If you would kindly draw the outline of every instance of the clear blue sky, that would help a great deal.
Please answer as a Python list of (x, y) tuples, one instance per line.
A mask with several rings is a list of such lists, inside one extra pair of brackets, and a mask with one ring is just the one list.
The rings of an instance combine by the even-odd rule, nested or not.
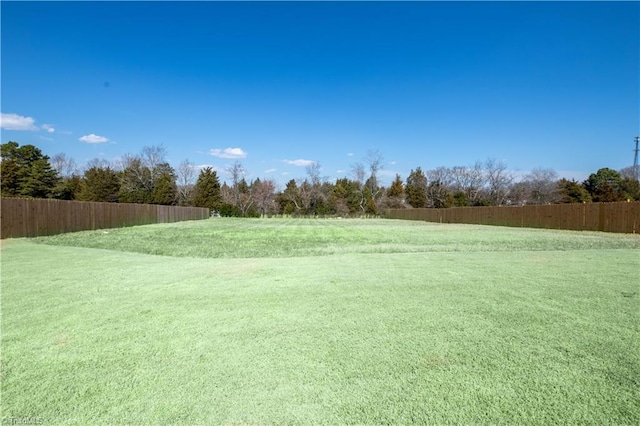
[(539, 167), (556, 169), (562, 176), (582, 179), (602, 166), (617, 169), (633, 164), (633, 137), (640, 133), (640, 2), (410, 2), (404, 3), (370, 2), (189, 2), (1, 2), (1, 84), (2, 140), (36, 145), (51, 156), (62, 151), (81, 165), (93, 158), (113, 160), (127, 153), (138, 153), (143, 146), (163, 144), (174, 167), (183, 159), (222, 170), (237, 158), (249, 172), (248, 178), (272, 178), (282, 185), (290, 178), (304, 177), (306, 161), (317, 161), (328, 178), (348, 176), (352, 164), (362, 160), (371, 149), (384, 155), (384, 181), (387, 185), (396, 172), (405, 179), (411, 169), (472, 164), (490, 157), (504, 160), (510, 169), (523, 173)]

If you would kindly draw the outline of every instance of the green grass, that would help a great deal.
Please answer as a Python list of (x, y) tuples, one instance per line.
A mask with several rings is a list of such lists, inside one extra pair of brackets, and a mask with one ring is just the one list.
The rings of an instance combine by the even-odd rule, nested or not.
[(39, 418), (46, 424), (402, 424), (640, 424), (640, 240), (639, 236), (374, 220), (250, 220), (218, 219), (77, 233), (44, 238), (3, 241), (2, 256), (2, 419)]
[(31, 240), (46, 244), (127, 251), (168, 256), (212, 258), (299, 257), (349, 254), (354, 253), (466, 252), (475, 251), (532, 251), (602, 249), (640, 249), (640, 240), (637, 235), (626, 235), (590, 232), (572, 232), (465, 225), (443, 225), (414, 221), (328, 219), (214, 219), (209, 220), (124, 228), (71, 233)]

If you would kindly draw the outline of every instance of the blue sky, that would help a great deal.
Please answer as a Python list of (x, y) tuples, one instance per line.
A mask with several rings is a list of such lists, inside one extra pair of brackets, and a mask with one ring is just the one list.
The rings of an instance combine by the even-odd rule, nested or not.
[(349, 175), (352, 164), (363, 160), (369, 150), (378, 150), (384, 157), (383, 182), (388, 184), (396, 172), (405, 180), (411, 168), (466, 165), (492, 157), (505, 161), (509, 168), (521, 174), (535, 168), (553, 168), (565, 177), (583, 179), (603, 166), (618, 169), (633, 164), (633, 138), (640, 133), (640, 2), (591, 2), (229, 2), (1, 2), (1, 86), (2, 140), (37, 145), (49, 156), (63, 152), (82, 165), (94, 158), (113, 160), (151, 145), (164, 145), (173, 166), (184, 160), (216, 167), (225, 179), (224, 169), (237, 159), (248, 171), (248, 178), (272, 178), (282, 185), (289, 179), (305, 177), (305, 163), (320, 162), (323, 175), (332, 180)]

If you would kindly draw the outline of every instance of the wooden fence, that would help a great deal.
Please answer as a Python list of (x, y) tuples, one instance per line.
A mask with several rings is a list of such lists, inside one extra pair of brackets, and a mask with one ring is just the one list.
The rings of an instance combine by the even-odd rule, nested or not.
[(640, 233), (640, 202), (617, 202), (610, 203), (565, 204), (545, 205), (530, 205), (518, 207), (507, 206), (493, 207), (467, 207), (440, 209), (423, 208), (407, 209), (387, 209), (385, 217), (395, 219), (421, 220), (430, 222), (449, 223), (458, 223), (521, 227), (599, 231), (621, 233)]
[(209, 217), (209, 210), (205, 208), (139, 204), (67, 201), (46, 199), (0, 198), (0, 238), (32, 237), (57, 234), (67, 232), (129, 226), (156, 223), (161, 223), (205, 219)]

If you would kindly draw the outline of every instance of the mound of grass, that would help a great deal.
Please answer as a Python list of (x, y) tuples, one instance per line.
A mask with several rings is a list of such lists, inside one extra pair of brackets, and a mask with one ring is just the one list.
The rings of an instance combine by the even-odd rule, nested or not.
[[(35, 240), (8, 240), (2, 249), (2, 360), (2, 419), (36, 419), (45, 424), (407, 424), (640, 424), (640, 302), (638, 278), (640, 267), (637, 236), (481, 227), (435, 225), (398, 221), (316, 221), (230, 220), (226, 219), (63, 235)], [(204, 246), (223, 236), (231, 248), (217, 248), (197, 257), (190, 254), (190, 246), (200, 240)], [(153, 234), (163, 241), (153, 248), (166, 250), (165, 257), (140, 253)], [(304, 256), (277, 245), (277, 241), (316, 256)], [(85, 248), (97, 241), (108, 243), (98, 249)], [(165, 231), (174, 237), (163, 240)]]
[(33, 239), (34, 242), (57, 245), (107, 249), (168, 256), (212, 258), (299, 257), (354, 253), (387, 253), (442, 252), (573, 250), (598, 249), (640, 248), (640, 238), (636, 235), (629, 235), (537, 229), (496, 227), (472, 225), (446, 225), (414, 221), (401, 221), (361, 219), (278, 219), (252, 220), (232, 218), (218, 218), (207, 220), (71, 233)]

